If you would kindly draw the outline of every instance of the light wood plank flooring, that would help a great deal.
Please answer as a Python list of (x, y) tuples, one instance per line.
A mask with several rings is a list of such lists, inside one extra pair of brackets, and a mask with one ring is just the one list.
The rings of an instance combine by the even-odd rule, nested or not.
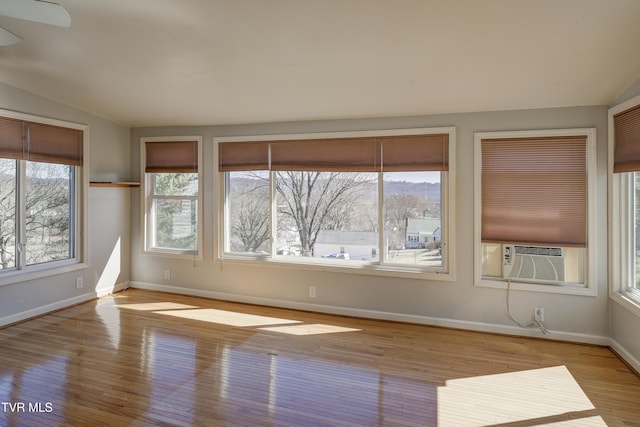
[(138, 290), (128, 291), (0, 329), (0, 426), (193, 426), (521, 426), (640, 426), (640, 378), (607, 348), (380, 321), (358, 319), (239, 304)]

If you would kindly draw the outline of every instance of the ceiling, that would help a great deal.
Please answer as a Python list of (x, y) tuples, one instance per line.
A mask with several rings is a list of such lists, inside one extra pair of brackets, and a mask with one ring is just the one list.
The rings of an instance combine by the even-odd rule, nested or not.
[(71, 14), (71, 28), (61, 28), (0, 16), (0, 26), (24, 38), (21, 43), (0, 48), (0, 81), (128, 126), (204, 125), (411, 115), (609, 104), (640, 77), (640, 0), (180, 0), (56, 0)]

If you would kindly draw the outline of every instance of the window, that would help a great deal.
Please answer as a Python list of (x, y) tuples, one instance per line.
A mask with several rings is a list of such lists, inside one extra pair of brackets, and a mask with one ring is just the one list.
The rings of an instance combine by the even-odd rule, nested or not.
[(142, 138), (143, 162), (145, 174), (144, 186), (145, 202), (145, 251), (153, 253), (180, 254), (196, 255), (200, 253), (201, 242), (200, 224), (201, 210), (200, 193), (201, 195), (199, 166), (201, 137), (190, 137), (186, 138)]
[(515, 288), (552, 292), (584, 294), (595, 294), (597, 287), (590, 284), (594, 277), (595, 249), (588, 245), (594, 240), (593, 228), (595, 212), (593, 197), (595, 162), (595, 129), (573, 129), (567, 130), (480, 133), (475, 134), (475, 160), (476, 276), (478, 285), (486, 286), (505, 287), (509, 284)]
[(66, 272), (70, 266), (79, 265), (84, 258), (83, 250), (86, 246), (81, 239), (84, 227), (82, 203), (84, 186), (82, 176), (84, 137), (84, 126), (4, 111), (0, 120), (0, 283), (10, 283), (18, 278), (26, 278), (45, 271), (50, 275), (54, 267)]
[(610, 296), (640, 316), (640, 148), (640, 96), (639, 96), (609, 110), (609, 124), (610, 218), (610, 229), (611, 241), (609, 262), (610, 266)]
[(640, 172), (634, 172), (632, 179), (633, 185), (631, 197), (633, 198), (633, 225), (634, 229), (631, 235), (633, 238), (633, 242), (630, 248), (631, 258), (633, 261), (633, 265), (632, 272), (634, 276), (630, 284), (631, 291), (633, 290), (636, 297), (640, 297)]
[(219, 170), (223, 179), (224, 231), (221, 241), (221, 257), (227, 259), (259, 259), (297, 264), (358, 268), (360, 272), (384, 271), (433, 274), (444, 279), (450, 279), (452, 262), (450, 245), (452, 233), (450, 226), (454, 208), (448, 203), (452, 189), (452, 154), (455, 144), (455, 130), (450, 128), (295, 135), (273, 137), (217, 138)]

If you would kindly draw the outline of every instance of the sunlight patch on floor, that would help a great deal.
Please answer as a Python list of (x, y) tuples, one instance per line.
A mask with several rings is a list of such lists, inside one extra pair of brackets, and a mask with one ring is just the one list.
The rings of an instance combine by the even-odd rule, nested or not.
[(544, 426), (559, 427), (607, 427), (607, 425), (604, 421), (601, 416), (592, 416), (594, 417), (583, 418), (552, 423), (545, 423)]
[(195, 309), (199, 307), (194, 306), (176, 303), (168, 302), (156, 302), (154, 303), (126, 304), (119, 304), (117, 308), (122, 308), (141, 311), (152, 311), (165, 310), (188, 309)]
[(142, 311), (150, 311), (155, 314), (165, 315), (198, 321), (202, 321), (237, 327), (260, 327), (261, 330), (300, 336), (359, 331), (362, 329), (358, 329), (322, 324), (311, 324), (305, 325), (300, 321), (288, 319), (257, 315), (231, 311), (208, 308), (200, 308), (193, 306), (169, 302), (158, 302), (154, 303), (126, 304), (119, 304), (118, 308)]
[[(565, 366), (547, 368), (451, 380), (447, 381), (445, 386), (438, 388), (438, 426), (447, 427), (484, 426), (504, 423), (543, 420), (545, 425), (557, 425), (548, 423), (559, 422), (559, 426), (593, 425), (598, 426), (606, 425), (591, 413), (585, 413), (595, 408)], [(563, 422), (571, 412), (576, 420)], [(585, 412), (581, 418), (579, 412)], [(587, 419), (590, 424), (583, 424)]]
[(298, 321), (287, 319), (263, 316), (242, 313), (215, 309), (188, 309), (186, 310), (162, 311), (153, 311), (157, 314), (161, 314), (194, 320), (203, 321), (239, 327), (244, 327), (301, 323)]
[(361, 329), (349, 328), (323, 324), (311, 324), (307, 325), (280, 326), (272, 327), (264, 327), (259, 329), (262, 330), (301, 336), (304, 335), (311, 335), (335, 333), (350, 332), (354, 332), (361, 331)]

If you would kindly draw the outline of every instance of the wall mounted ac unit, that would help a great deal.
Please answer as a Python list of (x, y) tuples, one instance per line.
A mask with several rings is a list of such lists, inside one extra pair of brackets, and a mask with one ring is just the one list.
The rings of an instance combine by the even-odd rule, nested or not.
[(558, 284), (565, 281), (565, 259), (563, 249), (558, 247), (526, 246), (522, 245), (503, 245), (503, 277), (506, 279), (548, 284)]

